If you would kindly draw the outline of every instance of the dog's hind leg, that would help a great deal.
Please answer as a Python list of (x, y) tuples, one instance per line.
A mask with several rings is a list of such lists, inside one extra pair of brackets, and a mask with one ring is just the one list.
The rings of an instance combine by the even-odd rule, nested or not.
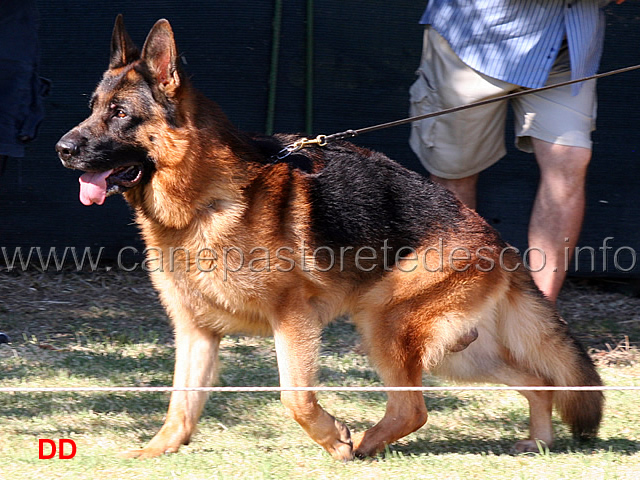
[[(354, 436), (355, 456), (362, 457), (372, 456), (383, 450), (386, 446), (407, 435), (417, 430), (426, 423), (428, 415), (425, 403), (421, 392), (396, 392), (387, 393), (388, 400), (384, 417), (375, 425), (363, 433)], [(406, 369), (400, 368), (381, 372), (385, 386), (421, 386), (421, 377), (422, 369), (419, 362), (415, 369)]]
[(529, 401), (530, 419), (529, 429), (531, 438), (519, 441), (514, 445), (514, 449), (518, 452), (529, 452), (540, 453), (540, 447), (538, 443), (542, 442), (542, 447), (551, 448), (554, 437), (551, 416), (552, 416), (553, 396), (553, 391), (519, 391)]
[[(589, 356), (571, 334), (566, 323), (561, 320), (554, 308), (535, 288), (530, 278), (517, 272), (511, 278), (511, 286), (497, 306), (495, 322), (485, 321), (479, 329), (479, 338), (462, 352), (449, 356), (440, 369), (449, 376), (460, 380), (471, 379), (502, 383), (513, 386), (599, 386), (602, 382)], [(552, 406), (557, 407), (562, 418), (571, 428), (574, 435), (580, 439), (594, 438), (602, 416), (603, 397), (601, 392), (564, 390), (552, 391), (524, 391), (520, 394), (528, 398), (530, 413), (530, 437), (516, 443), (515, 450), (522, 452), (539, 452), (538, 440), (550, 447), (554, 443), (551, 417)], [(469, 369), (469, 365), (476, 365), (484, 368)]]
[[(389, 315), (369, 314), (367, 319), (355, 318), (368, 350), (369, 357), (386, 387), (418, 387), (422, 385), (423, 364), (420, 351), (417, 347), (421, 342), (418, 334), (414, 337), (415, 342), (403, 342), (401, 336), (395, 337), (396, 330), (385, 328), (379, 328), (386, 321), (393, 326), (393, 315)], [(359, 457), (371, 456), (383, 451), (386, 446), (422, 427), (427, 422), (428, 414), (422, 393), (414, 391), (401, 392), (396, 391), (387, 393), (387, 404), (384, 417), (370, 429), (354, 437), (355, 455)]]
[[(309, 387), (314, 384), (317, 370), (316, 362), (320, 341), (321, 327), (303, 316), (290, 315), (274, 328), (274, 335), (281, 387)], [(324, 448), (336, 459), (344, 461), (353, 459), (353, 451), (350, 433), (347, 427), (325, 411), (319, 404), (314, 393), (310, 391), (282, 391), (281, 400), (289, 416), (296, 420), (312, 439)]]
[[(203, 328), (197, 327), (190, 322), (175, 322), (176, 356), (173, 386), (177, 388), (184, 387), (204, 387), (211, 386), (215, 379), (220, 337)], [(191, 436), (194, 431), (208, 395), (206, 392), (183, 391), (174, 391), (171, 395), (169, 407), (164, 425), (144, 449), (127, 451), (121, 455), (127, 458), (147, 458), (154, 457), (167, 453), (175, 453), (184, 444), (188, 444)]]
[[(540, 447), (552, 448), (554, 438), (552, 419), (552, 413), (554, 392), (541, 390), (519, 390), (518, 392), (526, 398), (529, 404), (530, 417), (529, 422), (529, 438), (517, 442), (514, 446), (516, 453), (529, 452), (540, 453)], [(550, 384), (539, 377), (526, 373), (517, 371), (506, 366), (501, 369), (497, 368), (492, 374), (496, 382), (512, 386), (542, 387)]]

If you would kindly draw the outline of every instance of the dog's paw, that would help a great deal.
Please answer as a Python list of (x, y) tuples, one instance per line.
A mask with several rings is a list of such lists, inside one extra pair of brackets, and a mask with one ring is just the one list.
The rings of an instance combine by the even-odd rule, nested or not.
[(550, 447), (547, 443), (541, 440), (529, 439), (519, 441), (515, 444), (513, 448), (516, 453), (543, 453)]
[(363, 442), (366, 432), (361, 432), (353, 435), (354, 451), (354, 457), (358, 459), (365, 459), (371, 457), (375, 457), (379, 453), (379, 449), (374, 448), (365, 446)]
[(338, 431), (338, 438), (334, 441), (332, 445), (325, 447), (334, 459), (345, 462), (354, 459), (354, 450), (350, 432), (348, 428), (341, 422), (335, 419), (335, 425)]
[(134, 449), (122, 452), (117, 455), (119, 458), (132, 459), (134, 458), (139, 459), (155, 458), (166, 454), (176, 453), (179, 448), (170, 447), (165, 449), (161, 448), (153, 448), (148, 447), (141, 449)]

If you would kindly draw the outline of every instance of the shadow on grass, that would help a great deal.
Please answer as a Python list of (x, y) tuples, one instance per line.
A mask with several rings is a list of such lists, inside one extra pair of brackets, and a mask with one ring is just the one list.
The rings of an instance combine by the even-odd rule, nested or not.
[[(83, 350), (41, 351), (34, 346), (34, 354), (0, 373), (0, 379), (38, 380), (65, 372), (72, 378), (82, 378), (87, 383), (104, 385), (106, 379), (110, 385), (170, 385), (173, 371), (174, 353), (168, 344), (149, 344), (142, 346), (138, 355), (125, 349), (139, 339), (149, 339), (147, 332), (135, 332), (134, 338), (103, 336), (104, 345), (93, 343)], [(20, 420), (28, 420), (61, 414), (78, 415), (70, 429), (75, 434), (105, 432), (123, 434), (138, 431), (141, 443), (148, 441), (160, 427), (169, 402), (169, 393), (98, 393), (60, 394), (44, 393), (0, 395), (0, 416)], [(219, 386), (263, 386), (278, 385), (278, 372), (272, 349), (239, 344), (222, 349)], [(391, 451), (409, 455), (423, 455), (433, 453), (480, 453), (511, 454), (513, 444), (520, 439), (510, 435), (488, 440), (467, 435), (455, 428), (435, 432), (436, 440), (418, 438), (406, 444), (393, 446)], [(214, 419), (228, 427), (250, 424), (252, 414), (278, 401), (279, 393), (211, 393), (202, 418)], [(639, 450), (640, 443), (622, 438), (597, 440), (586, 447), (560, 435), (551, 453), (585, 453), (609, 451), (633, 454)], [(364, 368), (349, 368), (340, 371), (322, 366), (320, 380), (326, 384), (379, 385), (379, 379), (372, 370)], [(327, 331), (329, 351), (353, 352), (353, 343), (356, 337), (353, 327), (343, 321)], [(428, 411), (449, 411), (463, 408), (473, 401), (445, 392), (425, 394)], [(340, 400), (383, 408), (387, 398), (384, 393), (365, 393), (342, 392), (333, 394)], [(491, 420), (473, 421), (487, 426), (488, 431), (497, 431), (506, 424), (516, 424), (525, 432), (528, 418), (525, 414)], [(28, 421), (23, 433), (48, 435), (52, 427)], [(371, 423), (342, 418), (354, 432), (371, 427)], [(271, 426), (263, 433), (253, 432), (258, 435), (271, 436)], [(292, 422), (282, 411), (282, 419)], [(326, 406), (331, 414), (332, 405), (327, 402)], [(66, 380), (64, 384), (73, 384), (73, 380)], [(23, 427), (13, 427), (16, 432)]]
[(42, 352), (42, 358), (30, 359), (19, 365), (10, 365), (0, 374), (3, 380), (15, 379), (28, 380), (35, 375), (45, 376), (48, 371), (53, 372), (67, 369), (69, 376), (102, 380), (108, 379), (113, 381), (120, 380), (133, 375), (137, 372), (171, 372), (174, 358), (173, 351), (156, 352), (153, 356), (141, 355), (134, 357), (125, 355), (121, 352), (111, 352), (97, 351), (94, 347), (94, 351), (78, 351)]
[[(169, 403), (169, 394), (160, 392), (139, 393), (87, 393), (75, 394), (63, 393), (59, 394), (45, 393), (16, 393), (0, 402), (0, 408), (5, 419), (29, 420), (59, 415), (69, 415), (78, 416), (72, 427), (74, 434), (95, 433), (102, 428), (109, 430), (146, 430), (157, 431), (160, 427)], [(231, 394), (214, 393), (209, 397), (201, 418), (213, 418), (223, 422), (227, 428), (247, 422), (247, 412), (257, 411), (279, 400), (276, 393), (263, 393), (251, 395), (245, 393)], [(126, 427), (119, 426), (119, 420), (115, 420), (112, 415), (124, 414), (135, 419), (132, 427), (130, 419)], [(33, 434), (38, 427), (30, 422), (27, 433)], [(46, 430), (52, 427), (42, 426)]]
[[(25, 363), (12, 366), (0, 376), (5, 379), (18, 379), (41, 384), (45, 378), (67, 374), (69, 378), (64, 380), (64, 386), (75, 384), (73, 378), (82, 379), (82, 384), (105, 385), (125, 386), (130, 385), (160, 386), (171, 385), (175, 351), (166, 345), (147, 345), (137, 354), (128, 353), (119, 342), (107, 342), (104, 349), (101, 345), (91, 345), (92, 350), (42, 351), (33, 346), (36, 358), (25, 358)], [(136, 418), (134, 429), (154, 432), (160, 427), (169, 402), (169, 393), (152, 392), (146, 393), (100, 393), (44, 393), (0, 395), (0, 411), (4, 417), (27, 420), (63, 414), (82, 415), (88, 411), (99, 415), (90, 417), (86, 430), (94, 432), (99, 429), (126, 430), (131, 428), (111, 424), (105, 414), (127, 414)], [(222, 350), (218, 386), (273, 386), (279, 384), (277, 366), (271, 349), (254, 349), (242, 346), (234, 346)], [(247, 422), (247, 415), (279, 400), (279, 393), (211, 393), (202, 416), (218, 419), (228, 427)], [(367, 369), (350, 369), (338, 373), (325, 367), (319, 376), (337, 385), (342, 383), (362, 385), (379, 383), (375, 373)], [(450, 410), (464, 407), (467, 402), (453, 395), (442, 393), (425, 397), (430, 411)], [(339, 392), (336, 396), (348, 402), (359, 402), (379, 406), (386, 404), (386, 393), (367, 393)], [(371, 426), (365, 423), (352, 422), (345, 418), (352, 428), (362, 430)], [(82, 433), (84, 426), (76, 425), (73, 432)], [(33, 424), (28, 428), (33, 433)]]
[[(422, 436), (411, 440), (405, 444), (392, 446), (391, 451), (400, 452), (404, 455), (412, 455), (455, 453), (491, 454), (500, 455), (540, 455), (536, 453), (530, 453), (524, 454), (515, 452), (514, 445), (519, 441), (524, 439), (528, 433), (529, 416), (525, 413), (518, 413), (511, 411), (507, 416), (483, 419), (469, 419), (469, 424), (476, 433), (484, 427), (486, 432), (482, 437), (466, 434), (460, 427), (444, 428), (440, 426), (431, 426), (428, 422), (423, 428)], [(640, 442), (621, 437), (609, 438), (599, 438), (581, 442), (572, 438), (566, 425), (554, 418), (554, 431), (556, 436), (553, 447), (549, 450), (549, 454), (581, 454), (588, 455), (596, 453), (612, 452), (630, 455), (640, 452)], [(511, 429), (517, 430), (521, 433), (512, 433)], [(494, 434), (496, 438), (487, 438)], [(546, 454), (543, 450), (540, 454)]]
[[(512, 447), (522, 438), (509, 436), (494, 440), (479, 439), (471, 436), (462, 435), (452, 430), (450, 439), (441, 439), (433, 441), (422, 439), (411, 441), (404, 445), (393, 445), (390, 450), (392, 455), (396, 452), (400, 452), (403, 456), (433, 454), (483, 454), (506, 455), (540, 455), (546, 453), (516, 453)], [(598, 440), (587, 442), (578, 442), (568, 438), (558, 438), (549, 453), (553, 455), (572, 454), (581, 454), (585, 455), (600, 454), (607, 452), (629, 455), (633, 455), (640, 451), (640, 442), (618, 437)]]

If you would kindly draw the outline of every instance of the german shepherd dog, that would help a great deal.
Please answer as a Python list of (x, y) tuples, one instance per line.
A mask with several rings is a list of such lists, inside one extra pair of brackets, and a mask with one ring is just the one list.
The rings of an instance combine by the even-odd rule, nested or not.
[[(109, 194), (122, 193), (133, 210), (152, 260), (159, 265), (150, 275), (174, 326), (176, 350), (174, 387), (209, 387), (215, 380), (220, 338), (225, 334), (274, 335), (281, 387), (313, 387), (322, 329), (337, 316), (348, 314), (356, 326), (371, 361), (386, 386), (420, 386), (423, 371), (462, 381), (496, 382), (514, 386), (593, 386), (603, 384), (589, 357), (552, 306), (536, 288), (515, 249), (503, 242), (492, 228), (445, 189), (377, 153), (343, 141), (309, 147), (281, 160), (276, 153), (300, 138), (294, 135), (252, 136), (238, 131), (216, 105), (193, 88), (182, 70), (172, 30), (167, 20), (159, 20), (152, 28), (140, 53), (132, 42), (119, 15), (112, 34), (110, 65), (90, 100), (92, 115), (62, 137), (55, 147), (64, 166), (81, 171), (81, 202), (101, 204)], [(280, 394), (286, 411), (319, 444), (338, 460), (370, 456), (424, 425), (428, 414), (422, 392), (390, 390), (385, 415), (374, 427), (355, 435), (320, 406), (313, 392), (297, 390)], [(602, 416), (603, 396), (600, 391), (522, 390), (530, 405), (530, 435), (515, 445), (516, 451), (538, 451), (537, 440), (552, 445), (552, 405), (556, 406), (577, 439), (595, 437)], [(133, 457), (151, 457), (176, 451), (191, 438), (207, 396), (203, 392), (175, 391), (171, 397), (165, 424), (146, 447), (124, 454)]]

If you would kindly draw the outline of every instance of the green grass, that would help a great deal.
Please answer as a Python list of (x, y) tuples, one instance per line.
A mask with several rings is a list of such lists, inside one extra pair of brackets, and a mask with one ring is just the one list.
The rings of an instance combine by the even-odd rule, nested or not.
[[(524, 399), (514, 392), (476, 392), (431, 392), (424, 395), (431, 416), (426, 426), (388, 448), (385, 453), (374, 459), (338, 463), (311, 441), (295, 422), (287, 418), (276, 393), (212, 393), (193, 441), (177, 454), (149, 460), (127, 460), (116, 457), (117, 452), (144, 445), (161, 426), (168, 402), (168, 393), (72, 393), (0, 394), (0, 479), (234, 479), (238, 478), (335, 479), (640, 479), (640, 411), (637, 392), (608, 392), (604, 420), (598, 440), (586, 445), (574, 443), (565, 427), (556, 420), (557, 441), (552, 450), (514, 456), (510, 446), (526, 436), (528, 415)], [(117, 285), (107, 283), (102, 305), (100, 296), (87, 303), (53, 304), (40, 311), (38, 301), (53, 302), (53, 290), (27, 302), (0, 296), (0, 330), (13, 333), (12, 345), (0, 345), (0, 386), (78, 386), (171, 385), (173, 350), (166, 319), (146, 288), (135, 298), (115, 295)], [(277, 385), (278, 378), (272, 340), (230, 336), (222, 342), (220, 386)], [(321, 359), (320, 381), (326, 385), (379, 385), (379, 380), (359, 351), (353, 327), (343, 320), (327, 328)], [(384, 393), (319, 393), (321, 403), (355, 432), (371, 427), (385, 413)], [(625, 362), (601, 363), (600, 371), (608, 385), (640, 385), (640, 365), (630, 353)], [(77, 456), (70, 460), (38, 460), (39, 438), (71, 438), (77, 443)], [(425, 376), (426, 385), (447, 385), (439, 380)]]

